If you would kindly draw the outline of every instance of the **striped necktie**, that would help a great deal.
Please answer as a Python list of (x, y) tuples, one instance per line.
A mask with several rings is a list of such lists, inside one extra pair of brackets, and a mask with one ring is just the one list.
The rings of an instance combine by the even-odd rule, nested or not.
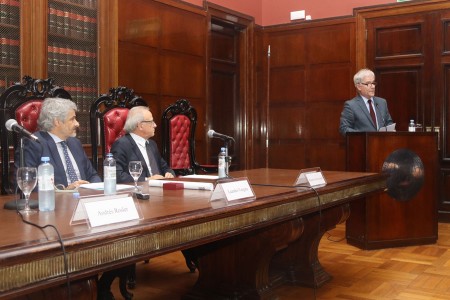
[(69, 177), (70, 183), (68, 184), (78, 181), (78, 177), (76, 173), (71, 160), (68, 153), (66, 141), (62, 141), (61, 144), (62, 147), (65, 160), (67, 169), (67, 173)]
[(372, 101), (370, 98), (368, 101), (370, 112), (371, 117), (373, 122), (375, 126), (376, 127), (377, 127), (376, 116), (372, 105)]

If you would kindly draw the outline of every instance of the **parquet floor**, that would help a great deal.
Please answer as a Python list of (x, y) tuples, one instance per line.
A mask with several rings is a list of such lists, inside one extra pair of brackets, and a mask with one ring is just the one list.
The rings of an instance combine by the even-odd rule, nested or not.
[[(417, 246), (366, 251), (346, 244), (343, 224), (324, 235), (320, 244), (319, 255), (322, 265), (333, 277), (332, 281), (317, 290), (293, 286), (280, 286), (276, 291), (280, 300), (307, 299), (335, 299), (358, 300), (386, 299), (401, 300), (450, 299), (450, 224), (439, 223), (439, 238), (437, 243), (433, 245)], [(133, 290), (134, 300), (153, 299), (161, 300), (178, 299), (196, 282), (197, 274), (189, 273), (184, 263), (183, 256), (179, 251), (168, 255), (152, 259), (149, 264), (139, 263), (137, 267), (137, 287)], [(117, 282), (113, 282), (115, 299), (122, 299), (117, 288)]]

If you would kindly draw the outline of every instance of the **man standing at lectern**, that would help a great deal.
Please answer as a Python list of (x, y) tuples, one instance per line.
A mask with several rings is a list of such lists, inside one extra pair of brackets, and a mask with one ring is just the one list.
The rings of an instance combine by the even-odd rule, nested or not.
[(358, 95), (354, 98), (345, 102), (343, 110), (341, 114), (339, 132), (345, 136), (347, 132), (366, 132), (377, 131), (381, 128), (393, 124), (392, 118), (389, 113), (387, 103), (385, 99), (379, 97), (375, 97), (375, 89), (376, 85), (375, 78), (375, 74), (370, 69), (362, 69), (354, 75), (354, 84), (357, 91)]

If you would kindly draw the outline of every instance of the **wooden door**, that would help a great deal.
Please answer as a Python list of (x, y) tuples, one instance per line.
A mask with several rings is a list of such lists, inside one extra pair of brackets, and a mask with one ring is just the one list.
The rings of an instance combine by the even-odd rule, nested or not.
[(450, 102), (450, 71), (450, 3), (438, 2), (433, 5), (414, 6), (414, 9), (394, 9), (368, 14), (365, 19), (367, 40), (365, 45), (366, 53), (366, 66), (374, 70), (378, 84), (376, 94), (387, 99), (390, 111), (394, 121), (397, 125), (397, 130), (406, 131), (409, 119), (413, 119), (418, 123), (422, 124), (424, 131), (438, 132), (438, 145), (440, 152), (440, 168), (438, 206), (440, 219), (450, 220), (450, 171), (450, 156), (448, 152), (450, 141), (447, 129), (450, 124), (449, 112)]
[[(239, 104), (240, 100), (239, 94), (240, 88), (240, 29), (231, 24), (226, 23), (216, 19), (211, 19), (211, 57), (210, 64), (211, 68), (210, 79), (210, 107), (211, 111), (210, 128), (220, 133), (234, 137), (235, 142), (229, 145), (229, 155), (233, 156), (232, 165), (239, 166), (240, 159), (239, 156), (240, 137), (239, 139), (241, 113)], [(211, 142), (211, 149), (212, 157), (216, 157), (225, 142), (214, 138)]]

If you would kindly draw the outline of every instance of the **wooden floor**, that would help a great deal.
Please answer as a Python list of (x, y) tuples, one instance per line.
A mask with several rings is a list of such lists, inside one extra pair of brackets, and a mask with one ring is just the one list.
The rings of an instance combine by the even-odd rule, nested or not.
[[(279, 287), (276, 291), (280, 299), (288, 300), (307, 299), (345, 299), (349, 300), (378, 299), (414, 300), (435, 299), (450, 299), (450, 224), (442, 223), (439, 226), (439, 238), (437, 244), (431, 245), (364, 251), (347, 244), (344, 237), (345, 226), (341, 224), (335, 229), (325, 234), (320, 244), (319, 257), (323, 266), (333, 277), (332, 281), (317, 290), (292, 286)], [(180, 251), (161, 257), (152, 259), (149, 264), (139, 263), (137, 267), (137, 287), (133, 290), (134, 300), (153, 299), (179, 299), (196, 282), (197, 274), (189, 273)], [(113, 282), (113, 292), (117, 300), (122, 298), (117, 288), (117, 282)]]

